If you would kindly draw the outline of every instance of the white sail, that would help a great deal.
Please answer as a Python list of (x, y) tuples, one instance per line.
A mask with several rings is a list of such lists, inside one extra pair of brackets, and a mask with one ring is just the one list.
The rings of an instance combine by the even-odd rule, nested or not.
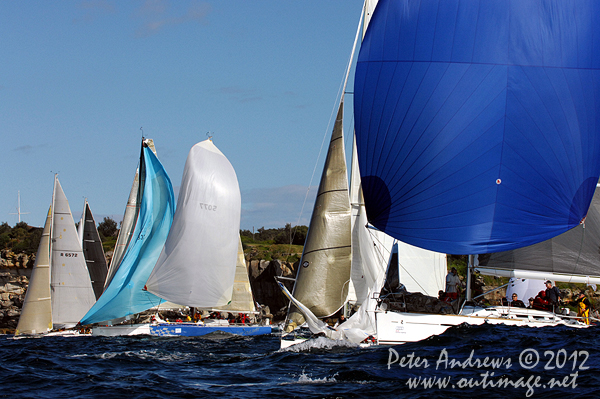
[(95, 298), (83, 253), (68, 202), (57, 177), (55, 177), (55, 182), (53, 204), (53, 222), (52, 226), (51, 275), (52, 318), (54, 329), (74, 327), (95, 302)]
[(38, 334), (47, 332), (52, 329), (52, 314), (50, 284), (50, 240), (52, 217), (50, 207), (47, 217), (29, 282), (17, 327), (15, 332), (15, 336), (26, 334)]
[(231, 300), (238, 250), (241, 204), (241, 198), (236, 174), (231, 164), (209, 139), (192, 146), (185, 165), (174, 220), (162, 252), (146, 284), (147, 290), (166, 300), (191, 307), (204, 308), (216, 308), (227, 305)]

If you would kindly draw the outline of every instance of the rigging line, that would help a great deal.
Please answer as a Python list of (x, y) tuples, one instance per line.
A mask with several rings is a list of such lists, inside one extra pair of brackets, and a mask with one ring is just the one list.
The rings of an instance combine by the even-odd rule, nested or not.
[(413, 275), (399, 262), (399, 264), (400, 268), (408, 274), (417, 284), (424, 294), (431, 296), (419, 282), (417, 279), (415, 279)]
[[(342, 102), (351, 67), (355, 52), (359, 36), (360, 36), (361, 28), (365, 12), (363, 7), (359, 21), (357, 31), (353, 45), (353, 48), (348, 60), (344, 78), (336, 96), (336, 104), (338, 103), (338, 97), (340, 102)], [(324, 134), (320, 149), (313, 170), (301, 209), (298, 219), (297, 225), (299, 224), (308, 196), (316, 171), (317, 167), (324, 145), (326, 139), (330, 130), (331, 122), (337, 113), (336, 112), (336, 106), (334, 105), (332, 109), (328, 124)]]

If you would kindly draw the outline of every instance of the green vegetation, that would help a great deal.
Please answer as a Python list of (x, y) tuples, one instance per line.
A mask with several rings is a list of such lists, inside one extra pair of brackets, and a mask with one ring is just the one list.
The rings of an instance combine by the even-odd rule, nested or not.
[(245, 255), (248, 260), (273, 260), (277, 259), (292, 263), (299, 260), (300, 258), (308, 229), (306, 226), (297, 226), (293, 227), (288, 223), (284, 228), (272, 229), (259, 228), (257, 232), (251, 232), (248, 230), (241, 230), (240, 233)]
[[(459, 276), (467, 276), (468, 255), (448, 255), (447, 258), (448, 267), (448, 271), (450, 271), (452, 267), (456, 267)], [(486, 286), (494, 286), (494, 287), (506, 284), (509, 282), (509, 278), (501, 277), (481, 275), (482, 279)]]
[(114, 250), (116, 243), (119, 231), (117, 224), (114, 220), (109, 217), (105, 217), (101, 223), (99, 223), (97, 228), (103, 245), (103, 249), (105, 253), (109, 252)]
[(0, 249), (9, 249), (16, 253), (25, 253), (29, 255), (36, 253), (42, 235), (43, 229), (36, 227), (28, 226), (26, 222), (19, 222), (12, 228), (5, 222), (0, 225)]
[[(240, 231), (241, 238), (247, 259), (270, 260), (278, 259), (292, 263), (299, 260), (308, 229), (305, 225), (292, 227), (289, 223), (283, 228), (273, 229), (260, 228), (255, 233), (245, 229)], [(43, 229), (38, 227), (28, 226), (26, 222), (21, 222), (12, 227), (5, 222), (0, 225), (0, 249), (7, 249), (17, 253), (33, 254), (37, 252)], [(106, 216), (98, 225), (98, 231), (103, 244), (103, 248), (106, 253), (114, 250), (119, 231), (116, 221)]]

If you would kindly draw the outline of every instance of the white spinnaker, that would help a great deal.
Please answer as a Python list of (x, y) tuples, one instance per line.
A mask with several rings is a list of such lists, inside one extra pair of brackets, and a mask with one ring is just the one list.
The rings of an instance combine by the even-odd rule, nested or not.
[(241, 199), (237, 177), (231, 164), (210, 140), (206, 140), (193, 146), (186, 161), (174, 219), (167, 240), (155, 267), (146, 284), (147, 290), (160, 297), (175, 303), (197, 308), (213, 308), (226, 305), (231, 301), (238, 249), (241, 206)]

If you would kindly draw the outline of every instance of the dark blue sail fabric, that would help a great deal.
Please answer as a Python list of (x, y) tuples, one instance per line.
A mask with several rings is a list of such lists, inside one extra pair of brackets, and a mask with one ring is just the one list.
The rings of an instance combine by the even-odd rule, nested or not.
[(159, 304), (162, 298), (143, 290), (145, 284), (162, 250), (172, 223), (175, 209), (174, 194), (171, 182), (164, 168), (152, 150), (144, 145), (142, 152), (140, 171), (141, 179), (144, 183), (141, 199), (139, 213), (132, 238), (119, 268), (108, 286), (97, 301), (79, 323), (83, 325), (106, 321), (141, 312)]
[(356, 69), (354, 96), (358, 157), (368, 219), (375, 227), (404, 242), (439, 252), (458, 254), (498, 252), (541, 242), (577, 226), (587, 213), (600, 171), (600, 1), (587, 0), (380, 0), (363, 41)]

